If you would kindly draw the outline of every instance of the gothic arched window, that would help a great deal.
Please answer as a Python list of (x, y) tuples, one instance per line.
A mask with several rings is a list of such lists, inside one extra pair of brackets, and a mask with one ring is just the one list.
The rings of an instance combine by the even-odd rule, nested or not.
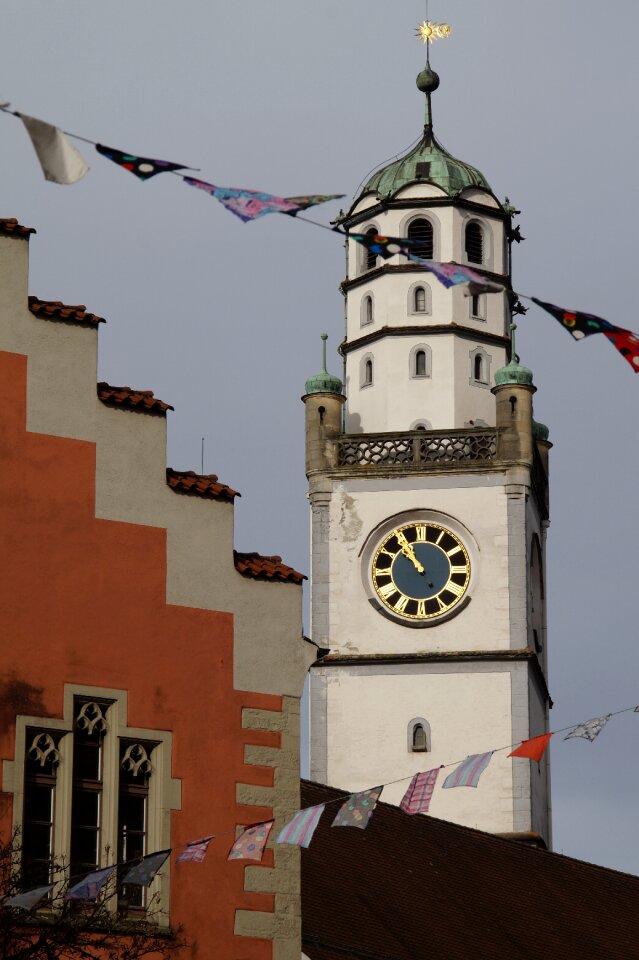
[(424, 218), (420, 218), (411, 221), (408, 227), (407, 235), (409, 239), (416, 241), (416, 245), (411, 248), (415, 255), (425, 259), (433, 259), (434, 242), (433, 239), (433, 227), (431, 222)]
[(478, 264), (484, 263), (484, 234), (483, 229), (480, 223), (476, 221), (471, 221), (466, 225), (465, 234), (465, 251), (468, 262)]
[[(371, 250), (365, 247), (364, 252), (364, 270), (372, 270), (377, 266), (378, 256)], [(376, 227), (371, 227), (366, 230), (365, 236), (371, 238), (372, 238), (378, 235), (378, 231)]]
[(429, 752), (431, 749), (431, 731), (429, 723), (423, 718), (414, 718), (408, 725), (408, 737), (407, 744), (409, 752)]

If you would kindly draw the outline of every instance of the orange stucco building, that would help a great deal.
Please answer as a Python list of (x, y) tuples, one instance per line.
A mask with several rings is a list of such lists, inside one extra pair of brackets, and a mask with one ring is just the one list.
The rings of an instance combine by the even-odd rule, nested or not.
[[(273, 817), (280, 823), (299, 806), (299, 699), (312, 648), (302, 640), (301, 575), (275, 558), (236, 553), (232, 547), (235, 492), (216, 478), (166, 469), (166, 404), (147, 392), (96, 384), (98, 317), (81, 308), (29, 298), (27, 282), (30, 230), (11, 220), (0, 220), (0, 521), (3, 563), (0, 581), (0, 834), (22, 829), (35, 880), (44, 878), (47, 858), (63, 858), (75, 871), (95, 866), (170, 847), (174, 850), (152, 886), (162, 906), (160, 923), (183, 926), (191, 955), (247, 960), (289, 960), (300, 956), (298, 850), (269, 848), (261, 865), (225, 861), (237, 827)], [(215, 833), (204, 863), (174, 863), (179, 845)]]

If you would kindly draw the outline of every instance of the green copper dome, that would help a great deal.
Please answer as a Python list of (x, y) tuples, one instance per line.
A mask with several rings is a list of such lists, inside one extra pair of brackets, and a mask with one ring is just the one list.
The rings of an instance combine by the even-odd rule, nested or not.
[(492, 192), (490, 186), (482, 173), (470, 165), (452, 156), (436, 139), (433, 133), (431, 107), (431, 94), (439, 85), (439, 77), (427, 63), (425, 69), (417, 76), (417, 86), (426, 96), (426, 121), (423, 136), (418, 143), (409, 153), (374, 173), (365, 185), (363, 193), (373, 192), (382, 198), (392, 196), (403, 187), (411, 183), (417, 182), (429, 183), (441, 188), (448, 196), (456, 196), (468, 187), (477, 187)]
[(322, 334), (321, 338), (323, 342), (323, 367), (322, 371), (306, 380), (305, 389), (305, 394), (320, 393), (334, 393), (339, 395), (343, 394), (342, 381), (337, 377), (328, 373), (326, 365), (326, 342), (328, 338), (328, 334)]
[(515, 349), (515, 332), (518, 326), (513, 323), (510, 326), (511, 334), (512, 358), (510, 362), (505, 366), (496, 371), (495, 376), (495, 386), (514, 384), (513, 385), (533, 385), (533, 372), (528, 368), (520, 365), (518, 356)]
[(532, 430), (533, 438), (536, 440), (548, 441), (549, 437), (549, 427), (546, 425), (533, 419), (532, 424)]

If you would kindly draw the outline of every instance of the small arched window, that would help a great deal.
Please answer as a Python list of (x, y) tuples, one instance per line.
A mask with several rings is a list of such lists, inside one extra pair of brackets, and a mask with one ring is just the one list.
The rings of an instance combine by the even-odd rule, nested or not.
[(415, 354), (415, 377), (425, 377), (427, 373), (426, 360), (426, 354), (424, 350), (418, 350)]
[[(378, 256), (371, 250), (365, 247), (364, 254), (364, 262), (365, 270), (372, 270), (377, 266)], [(377, 227), (371, 227), (365, 233), (365, 237), (372, 238), (378, 235)]]
[(478, 346), (469, 353), (471, 363), (470, 372), (469, 383), (474, 386), (480, 386), (488, 389), (490, 381), (492, 357), (483, 348)]
[(373, 380), (373, 365), (372, 360), (368, 359), (365, 363), (364, 372), (364, 381), (365, 385), (372, 384)]
[(430, 726), (424, 718), (414, 718), (408, 725), (408, 739), (407, 746), (409, 752), (429, 752), (431, 749), (431, 733)]
[(424, 218), (420, 218), (410, 222), (407, 233), (409, 239), (416, 241), (415, 245), (412, 249), (416, 256), (426, 259), (433, 259), (433, 251), (434, 247), (433, 238), (433, 227), (430, 221)]
[(430, 378), (432, 365), (431, 360), (431, 347), (425, 344), (417, 344), (411, 350), (409, 356), (409, 374), (410, 378)]
[(471, 221), (466, 225), (465, 234), (465, 251), (468, 262), (478, 264), (484, 263), (484, 236), (482, 227), (480, 223), (476, 221)]
[(477, 381), (482, 382), (484, 381), (483, 370), (484, 365), (483, 362), (483, 358), (481, 354), (477, 354), (474, 358), (473, 367), (473, 378)]
[(369, 295), (365, 297), (364, 306), (364, 323), (368, 324), (373, 322), (373, 304), (372, 297)]
[(360, 360), (360, 388), (371, 386), (373, 384), (374, 368), (373, 358), (371, 354), (367, 354)]
[(414, 291), (414, 308), (415, 312), (426, 312), (426, 292), (423, 286), (417, 286)]

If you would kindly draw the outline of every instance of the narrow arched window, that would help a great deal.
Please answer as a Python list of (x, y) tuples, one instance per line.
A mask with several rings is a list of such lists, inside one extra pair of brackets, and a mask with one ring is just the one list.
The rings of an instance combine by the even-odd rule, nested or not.
[(465, 249), (467, 260), (471, 263), (482, 264), (484, 260), (484, 238), (482, 226), (476, 221), (472, 221), (466, 225), (465, 236)]
[(371, 359), (367, 359), (364, 366), (364, 385), (368, 385), (372, 384), (373, 380), (373, 363)]
[(426, 292), (424, 287), (419, 286), (414, 289), (414, 311), (419, 313), (426, 312)]
[[(378, 258), (376, 253), (366, 247), (365, 252), (365, 270), (373, 270), (377, 265)], [(378, 234), (377, 228), (371, 227), (366, 232), (365, 236), (369, 238), (375, 238)]]
[(419, 717), (410, 721), (407, 732), (408, 736), (407, 748), (409, 752), (429, 752), (431, 749), (431, 730), (428, 721), (423, 718)]
[(483, 370), (483, 358), (480, 354), (476, 354), (474, 358), (473, 367), (473, 376), (476, 381), (482, 382), (484, 381)]
[(409, 239), (416, 241), (416, 245), (411, 250), (418, 256), (425, 259), (433, 259), (433, 251), (434, 247), (433, 238), (433, 227), (430, 221), (424, 218), (421, 218), (411, 221), (408, 227), (407, 235)]
[(367, 324), (373, 322), (373, 303), (372, 298), (370, 295), (365, 298), (364, 311), (364, 322)]
[(414, 360), (415, 362), (415, 376), (420, 377), (424, 377), (427, 375), (426, 354), (424, 350), (418, 350), (415, 354)]

